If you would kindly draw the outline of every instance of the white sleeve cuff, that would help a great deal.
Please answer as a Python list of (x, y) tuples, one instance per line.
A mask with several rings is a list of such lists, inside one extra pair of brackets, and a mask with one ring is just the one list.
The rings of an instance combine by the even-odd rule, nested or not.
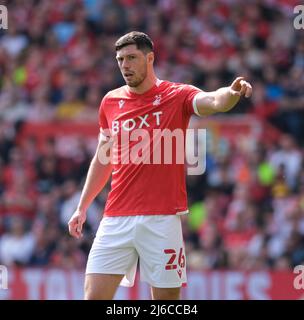
[(198, 92), (194, 97), (192, 101), (192, 104), (194, 112), (196, 115), (201, 117), (202, 116), (199, 112), (197, 108), (196, 102), (198, 94), (200, 93)]

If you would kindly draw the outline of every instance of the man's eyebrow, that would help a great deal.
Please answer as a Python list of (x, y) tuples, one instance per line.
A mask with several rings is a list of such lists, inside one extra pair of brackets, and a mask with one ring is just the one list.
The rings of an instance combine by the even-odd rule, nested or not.
[(131, 54), (120, 55), (116, 55), (116, 59), (122, 58), (130, 56), (135, 56), (138, 54), (136, 53), (129, 53)]

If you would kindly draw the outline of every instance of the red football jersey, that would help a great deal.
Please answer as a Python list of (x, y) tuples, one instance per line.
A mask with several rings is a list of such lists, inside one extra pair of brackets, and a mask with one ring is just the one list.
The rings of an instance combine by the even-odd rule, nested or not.
[[(153, 163), (153, 143), (154, 132), (167, 129), (170, 133), (177, 129), (183, 133), (182, 143), (185, 147), (185, 138), (190, 116), (194, 113), (198, 114), (194, 97), (200, 90), (194, 86), (166, 81), (157, 80), (154, 86), (143, 94), (137, 94), (130, 91), (127, 85), (109, 92), (102, 100), (99, 111), (99, 122), (102, 136), (108, 131), (111, 136), (122, 134), (131, 134), (138, 129), (145, 130), (149, 139), (144, 148), (148, 147), (149, 157), (144, 161), (137, 163), (119, 160), (113, 165), (111, 188), (106, 204), (104, 214), (106, 216), (146, 215), (169, 214), (180, 214), (188, 212), (185, 176), (185, 164), (177, 161), (167, 164), (161, 156), (162, 162)], [(134, 152), (132, 148), (141, 141), (130, 141), (127, 150), (124, 146), (122, 138), (117, 140), (117, 155), (122, 156), (123, 152), (128, 152), (130, 157), (134, 159)], [(137, 150), (135, 154), (140, 156), (144, 150)], [(172, 149), (174, 154), (175, 145), (173, 140)], [(176, 160), (173, 154), (172, 160)]]

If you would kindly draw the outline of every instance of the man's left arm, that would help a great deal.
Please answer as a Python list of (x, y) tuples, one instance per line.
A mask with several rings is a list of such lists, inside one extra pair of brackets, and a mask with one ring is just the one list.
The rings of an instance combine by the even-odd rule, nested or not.
[(198, 113), (201, 115), (209, 115), (220, 112), (226, 112), (233, 108), (237, 103), (241, 96), (250, 97), (252, 93), (252, 86), (242, 77), (237, 77), (232, 83), (229, 87), (222, 87), (215, 91), (211, 92), (199, 92), (195, 97), (194, 103)]

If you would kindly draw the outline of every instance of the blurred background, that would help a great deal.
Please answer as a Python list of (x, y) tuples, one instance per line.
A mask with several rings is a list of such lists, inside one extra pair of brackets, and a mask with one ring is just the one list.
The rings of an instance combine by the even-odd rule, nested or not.
[[(205, 119), (193, 117), (190, 126), (194, 128), (207, 128), (207, 167), (204, 175), (187, 177), (189, 207), (192, 214), (183, 220), (187, 256), (189, 285), (183, 291), (183, 299), (300, 299), (304, 292), (293, 287), (293, 268), (304, 262), (304, 29), (296, 30), (293, 24), (295, 6), (300, 2), (291, 0), (216, 0), (212, 1), (136, 0), (0, 0), (8, 8), (8, 30), (0, 29), (0, 264), (8, 267), (9, 279), (8, 290), (0, 290), (0, 299), (82, 299), (83, 274), (88, 253), (101, 217), (109, 188), (109, 183), (90, 208), (83, 238), (79, 241), (68, 236), (67, 223), (77, 204), (89, 164), (97, 144), (99, 103), (106, 92), (124, 84), (115, 60), (114, 42), (123, 34), (133, 30), (145, 31), (154, 40), (156, 55), (156, 72), (159, 78), (196, 85), (207, 92), (229, 84), (234, 78), (241, 75), (254, 85), (252, 99), (243, 99), (229, 114), (213, 116)], [(137, 282), (133, 289), (119, 288), (117, 299), (149, 299), (148, 285)]]

